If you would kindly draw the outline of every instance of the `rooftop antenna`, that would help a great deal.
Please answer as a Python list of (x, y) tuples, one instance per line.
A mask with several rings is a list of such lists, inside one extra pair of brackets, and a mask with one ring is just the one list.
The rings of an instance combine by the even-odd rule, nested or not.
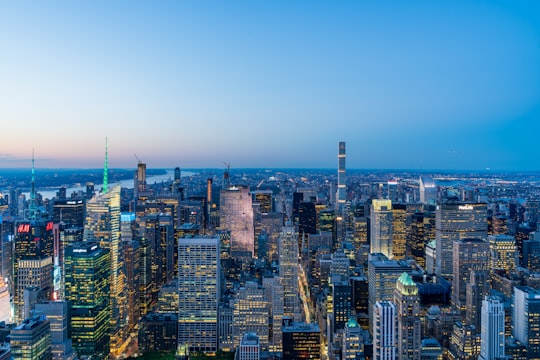
[(109, 192), (108, 191), (108, 147), (107, 138), (106, 136), (105, 143), (105, 160), (104, 164), (103, 183), (102, 192), (105, 193)]

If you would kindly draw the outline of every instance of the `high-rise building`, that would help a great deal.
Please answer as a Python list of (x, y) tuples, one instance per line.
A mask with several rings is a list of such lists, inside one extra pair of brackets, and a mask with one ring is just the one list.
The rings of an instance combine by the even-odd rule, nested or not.
[(404, 204), (392, 204), (392, 255), (394, 259), (399, 260), (405, 258), (406, 252), (407, 226), (408, 217), (407, 210), (407, 206)]
[(35, 307), (36, 314), (44, 314), (50, 323), (51, 343), (52, 354), (54, 359), (65, 360), (75, 359), (75, 354), (72, 345), (72, 341), (68, 336), (69, 322), (68, 305), (66, 301), (49, 301), (45, 302), (38, 302)]
[(286, 322), (283, 327), (283, 353), (282, 360), (289, 360), (320, 359), (321, 357), (321, 335), (319, 327), (313, 323), (304, 323)]
[(513, 336), (522, 344), (526, 345), (528, 359), (535, 359), (540, 358), (540, 290), (524, 286), (518, 286), (514, 288), (513, 326)]
[(377, 301), (389, 301), (393, 300), (396, 282), (398, 279), (404, 272), (411, 273), (413, 269), (410, 264), (405, 261), (388, 260), (388, 258), (382, 254), (370, 254), (368, 264), (368, 289), (369, 311), (370, 321), (373, 321), (373, 308)]
[(481, 341), (480, 360), (495, 360), (504, 358), (505, 354), (505, 314), (503, 301), (498, 296), (486, 296), (482, 304), (482, 313), (481, 320), (482, 324), (481, 331)]
[(269, 330), (269, 350), (275, 352), (282, 352), (282, 332), (284, 293), (283, 287), (280, 283), (279, 277), (263, 277), (263, 286), (265, 290), (265, 296), (269, 304), (270, 313), (269, 316), (270, 321)]
[[(43, 300), (48, 300), (52, 298), (53, 290), (53, 266), (52, 257), (43, 257), (32, 259), (21, 259), (18, 263), (17, 282), (15, 292), (19, 299), (23, 299), (22, 304), (17, 304), (16, 313), (23, 319), (31, 316), (30, 313), (38, 299)], [(25, 291), (28, 296), (29, 291), (34, 293), (34, 296), (31, 296), (24, 301)]]
[(362, 329), (356, 320), (352, 316), (345, 326), (342, 349), (342, 358), (346, 360), (358, 360), (362, 358), (364, 350), (363, 347), (363, 342)]
[(44, 316), (35, 316), (24, 320), (20, 325), (19, 325), (11, 330), (10, 337), (11, 354), (13, 359), (43, 360), (52, 359), (50, 323)]
[(243, 335), (235, 354), (235, 360), (259, 360), (260, 358), (261, 347), (260, 345), (259, 336), (255, 333), (251, 332)]
[(178, 323), (178, 349), (188, 347), (190, 351), (199, 351), (207, 353), (215, 353), (218, 348), (218, 306), (220, 294), (220, 280), (221, 276), (220, 261), (219, 237), (195, 237), (191, 238), (179, 238), (178, 243), (178, 288), (179, 300)]
[(437, 200), (437, 187), (434, 181), (431, 177), (427, 176), (421, 176), (419, 181), (420, 185), (420, 202), (424, 204), (435, 204)]
[(427, 338), (422, 340), (421, 347), (421, 355), (420, 360), (443, 360), (443, 348), (437, 340), (433, 338)]
[(73, 244), (65, 249), (65, 299), (71, 303), (71, 331), (73, 345), (79, 356), (94, 356), (99, 359), (109, 358), (110, 348), (110, 337), (109, 333), (111, 312), (110, 305), (110, 250), (101, 248), (97, 243), (88, 241)]
[(0, 276), (0, 322), (11, 323), (11, 309), (9, 289), (2, 276)]
[(151, 312), (143, 316), (139, 324), (139, 333), (138, 337), (139, 349), (140, 352), (167, 352), (174, 351), (177, 347), (178, 321), (177, 313), (157, 313)]
[(255, 282), (247, 281), (244, 287), (239, 288), (236, 297), (234, 304), (233, 334), (234, 336), (234, 346), (238, 347), (243, 337), (247, 333), (256, 333), (258, 336), (258, 343), (261, 350), (268, 350), (269, 346), (269, 304), (265, 295), (265, 289), (260, 286)]
[(53, 223), (64, 223), (64, 226), (67, 228), (73, 227), (82, 228), (84, 224), (84, 210), (85, 204), (83, 199), (66, 199), (62, 200), (54, 200), (53, 209)]
[(252, 199), (248, 186), (236, 186), (220, 190), (220, 228), (224, 230), (229, 230), (231, 234), (230, 252), (233, 257), (254, 257), (254, 220), (252, 204)]
[(479, 269), (473, 268), (470, 272), (470, 278), (466, 285), (466, 323), (474, 326), (479, 331), (481, 328), (481, 313), (482, 301), (484, 300), (485, 296), (489, 294), (490, 286), (490, 280), (489, 271), (486, 269)]
[(371, 246), (370, 253), (382, 253), (391, 260), (393, 257), (393, 223), (392, 202), (389, 200), (382, 200), (374, 199), (372, 202), (370, 216), (370, 238)]
[(338, 179), (336, 199), (336, 208), (339, 212), (340, 216), (342, 215), (344, 206), (346, 202), (346, 147), (345, 142), (339, 142), (338, 149)]
[(470, 278), (471, 269), (480, 268), (489, 262), (489, 244), (482, 239), (474, 238), (461, 239), (457, 239), (453, 241), (453, 269), (452, 302), (455, 308), (464, 314), (466, 310), (466, 285)]
[(436, 274), (451, 280), (453, 274), (453, 241), (469, 238), (487, 239), (487, 205), (484, 203), (464, 203), (451, 200), (448, 201), (437, 206), (436, 215), (436, 228), (435, 232), (436, 248)]
[(398, 360), (420, 360), (421, 330), (419, 296), (418, 291), (418, 287), (407, 273), (404, 272), (399, 278), (396, 283), (396, 288), (394, 296), (394, 303), (396, 308), (397, 320), (397, 338)]
[(24, 318), (22, 311), (24, 306), (23, 293), (26, 286), (34, 286), (29, 283), (35, 281), (30, 278), (26, 278), (23, 280), (26, 284), (19, 284), (19, 268), (22, 260), (26, 260), (37, 261), (37, 263), (29, 262), (25, 262), (26, 269), (22, 272), (31, 277), (29, 272), (31, 268), (40, 265), (45, 266), (49, 261), (51, 266), (46, 269), (50, 271), (50, 275), (44, 273), (45, 267), (41, 271), (42, 279), (51, 278), (50, 288), (48, 285), (44, 288), (45, 292), (42, 297), (50, 300), (53, 289), (52, 281), (53, 273), (52, 261), (53, 251), (53, 221), (33, 220), (26, 220), (17, 222), (15, 232), (14, 243), (13, 264), (12, 269), (13, 273), (12, 280), (13, 301), (15, 313), (15, 322), (20, 323)]
[(253, 197), (252, 202), (253, 204), (257, 203), (260, 204), (260, 212), (263, 213), (269, 213), (273, 211), (273, 194), (272, 190), (256, 190), (251, 192)]
[(518, 253), (514, 237), (509, 235), (497, 234), (499, 235), (489, 235), (488, 238), (490, 258), (489, 267), (492, 271), (499, 270), (506, 270), (507, 272), (511, 272), (516, 268), (518, 259)]
[(134, 185), (134, 197), (135, 201), (143, 199), (148, 196), (147, 192), (146, 175), (146, 164), (140, 161), (139, 160), (135, 174)]
[(136, 222), (134, 214), (130, 213), (121, 215), (121, 240), (126, 280), (127, 300), (127, 316), (128, 332), (135, 333), (136, 327), (140, 317), (140, 242), (138, 237), (135, 233)]
[(395, 360), (397, 356), (398, 352), (396, 340), (397, 340), (396, 325), (396, 307), (392, 301), (378, 301), (375, 305), (373, 311), (373, 360)]
[(283, 227), (279, 240), (279, 278), (284, 291), (284, 308), (283, 312), (284, 316), (288, 316), (299, 320), (300, 312), (300, 307), (298, 299), (298, 245), (297, 236), (294, 227), (289, 225)]
[(109, 249), (110, 261), (110, 297), (111, 315), (110, 319), (111, 353), (115, 356), (120, 355), (123, 351), (128, 342), (128, 327), (125, 320), (127, 317), (127, 293), (126, 280), (124, 270), (124, 262), (123, 253), (121, 250), (121, 231), (120, 224), (121, 220), (120, 203), (120, 185), (116, 185), (108, 189), (104, 182), (103, 192), (94, 196), (93, 198), (87, 201), (86, 208), (86, 219), (84, 231), (84, 238), (88, 241), (98, 242), (102, 248)]

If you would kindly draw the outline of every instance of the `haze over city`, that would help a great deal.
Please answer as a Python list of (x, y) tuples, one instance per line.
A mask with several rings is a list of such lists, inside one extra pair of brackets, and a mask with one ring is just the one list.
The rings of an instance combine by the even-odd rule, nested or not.
[(37, 168), (100, 168), (103, 163), (105, 137), (109, 137), (109, 167), (128, 168), (136, 164), (135, 154), (151, 167), (222, 167), (225, 161), (235, 167), (299, 167), (336, 168), (335, 145), (339, 140), (348, 142), (348, 168), (374, 168), (540, 170), (540, 158), (536, 140), (540, 110), (540, 4), (535, 1), (467, 1), (297, 2), (173, 2), (111, 2), (27, 1), (0, 3), (0, 116), (4, 136), (0, 148), (0, 168), (30, 167), (31, 149), (35, 149)]

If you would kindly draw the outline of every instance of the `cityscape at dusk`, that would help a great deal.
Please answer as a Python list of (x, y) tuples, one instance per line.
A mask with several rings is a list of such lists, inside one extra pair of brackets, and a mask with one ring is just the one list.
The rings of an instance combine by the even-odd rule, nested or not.
[(103, 139), (109, 137), (112, 168), (130, 168), (135, 154), (154, 168), (221, 168), (224, 161), (238, 168), (333, 168), (332, 150), (336, 141), (347, 141), (351, 169), (540, 170), (540, 158), (536, 140), (540, 111), (540, 4), (536, 1), (506, 1), (425, 1), (344, 1), (337, 4), (320, 1), (270, 2), (209, 1), (205, 2), (61, 1), (3, 2), (0, 6), (0, 88), (2, 129), (5, 136), (0, 147), (0, 168), (28, 168), (33, 148), (40, 168), (100, 168)]
[(158, 1), (38, 1), (0, 2), (0, 116), (3, 136), (0, 145), (0, 360), (534, 360), (540, 360), (540, 146), (540, 2), (531, 0), (381, 1)]

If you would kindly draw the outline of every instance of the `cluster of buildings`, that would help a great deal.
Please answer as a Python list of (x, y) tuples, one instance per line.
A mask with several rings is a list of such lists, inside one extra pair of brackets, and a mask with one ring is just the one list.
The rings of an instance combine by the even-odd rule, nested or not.
[(411, 173), (347, 172), (345, 142), (338, 143), (338, 171), (242, 171), (220, 174), (203, 171), (183, 179), (177, 167), (170, 182), (147, 184), (145, 163), (138, 162), (132, 189), (107, 184), (107, 166), (100, 192), (88, 183), (85, 191), (69, 194), (62, 188), (53, 199), (42, 199), (36, 191), (34, 173), (29, 199), (12, 193), (1, 200), (0, 358), (31, 359), (126, 358), (148, 353), (168, 354), (179, 359), (229, 354), (237, 359), (373, 359), (377, 360), (494, 359), (540, 359), (540, 235), (536, 234), (540, 203), (537, 184), (531, 180), (516, 182), (494, 177), (445, 175), (431, 176)]

